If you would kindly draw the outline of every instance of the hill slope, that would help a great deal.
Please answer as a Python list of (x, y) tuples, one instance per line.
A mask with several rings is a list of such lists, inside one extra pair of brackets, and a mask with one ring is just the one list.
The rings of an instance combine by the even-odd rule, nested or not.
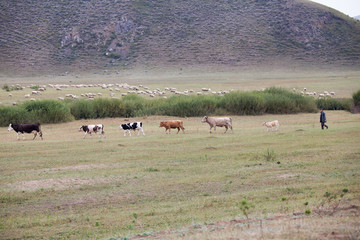
[(43, 0), (0, 1), (0, 72), (21, 74), (30, 73), (56, 73), (66, 71), (82, 71), (108, 69), (121, 70), (135, 67), (158, 66), (172, 67), (191, 66), (232, 66), (241, 67), (292, 64), (304, 66), (316, 64), (358, 68), (360, 64), (360, 22), (320, 5), (304, 0), (226, 0), (222, 1), (208, 0), (179, 1), (175, 0), (109, 0), (105, 1), (87, 0), (72, 1), (68, 0), (59, 1)]

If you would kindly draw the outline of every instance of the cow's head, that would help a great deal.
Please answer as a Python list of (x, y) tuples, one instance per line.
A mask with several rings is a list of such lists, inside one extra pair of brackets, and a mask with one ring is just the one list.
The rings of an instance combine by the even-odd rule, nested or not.
[(164, 127), (164, 122), (160, 122), (159, 128), (160, 127)]
[(9, 131), (13, 130), (12, 125), (10, 122), (8, 129), (8, 131)]
[(126, 128), (127, 125), (128, 127), (128, 124), (121, 124), (119, 127), (120, 130), (125, 130)]
[(209, 116), (204, 116), (204, 118), (200, 121), (203, 123), (205, 123), (207, 121), (208, 117)]
[(87, 131), (88, 127), (85, 125), (84, 125), (79, 128), (79, 132), (84, 131), (84, 132)]
[(263, 121), (262, 126), (265, 126), (266, 124), (266, 122), (264, 122)]

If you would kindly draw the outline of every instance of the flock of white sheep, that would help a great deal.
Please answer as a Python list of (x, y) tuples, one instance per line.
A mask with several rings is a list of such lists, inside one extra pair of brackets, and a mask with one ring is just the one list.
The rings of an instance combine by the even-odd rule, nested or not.
[[(136, 86), (125, 83), (107, 84), (102, 83), (100, 84), (51, 84), (36, 86), (38, 90), (34, 90), (30, 93), (24, 95), (24, 98), (28, 99), (31, 101), (36, 101), (35, 95), (40, 95), (49, 88), (55, 89), (58, 91), (62, 91), (63, 89), (80, 88), (85, 88), (89, 89), (94, 88), (99, 88), (108, 90), (110, 98), (116, 98), (119, 96), (126, 96), (130, 94), (135, 94), (147, 96), (152, 98), (159, 97), (167, 98), (167, 95), (171, 94), (180, 95), (188, 95), (193, 94), (200, 95), (207, 94), (220, 95), (224, 95), (235, 90), (224, 90), (214, 91), (209, 88), (202, 88), (198, 90), (188, 89), (180, 91), (173, 87), (166, 87), (162, 90), (158, 88), (152, 90), (148, 87), (141, 85)], [(87, 92), (79, 95), (69, 93), (57, 98), (59, 100), (65, 100), (66, 98), (77, 99), (87, 99), (92, 100), (97, 97), (102, 97), (104, 93), (96, 92), (98, 93), (91, 92)], [(325, 91), (322, 93), (307, 91), (307, 88), (305, 88), (299, 93), (303, 95), (321, 98), (331, 97), (335, 96), (335, 92), (331, 92)], [(10, 86), (24, 89), (28, 88), (35, 89), (33, 84), (26, 87), (17, 84)], [(296, 93), (298, 92), (294, 87), (292, 92)], [(13, 105), (17, 105), (17, 103), (13, 101)], [(11, 92), (8, 97), (12, 97)], [(264, 87), (261, 91), (265, 90)]]
[[(305, 95), (314, 97), (318, 96), (318, 98), (332, 97), (336, 95), (334, 91), (331, 92), (325, 91), (323, 93), (311, 92), (307, 91), (307, 88), (304, 88), (303, 91), (300, 91), (300, 94), (304, 96)], [(296, 93), (296, 89), (294, 88), (293, 87), (293, 92)]]

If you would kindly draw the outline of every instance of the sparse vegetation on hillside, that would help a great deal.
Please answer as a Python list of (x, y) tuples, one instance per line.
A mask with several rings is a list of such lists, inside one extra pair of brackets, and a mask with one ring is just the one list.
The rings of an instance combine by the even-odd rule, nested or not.
[(149, 1), (145, 0), (127, 1), (99, 1), (93, 0), (67, 1), (36, 1), (29, 2), (1, 1), (2, 17), (0, 23), (1, 34), (0, 55), (0, 72), (8, 73), (31, 74), (41, 72), (58, 73), (68, 71), (82, 72), (88, 70), (96, 71), (111, 68), (117, 71), (138, 66), (148, 67), (161, 66), (193, 66), (214, 65), (247, 67), (276, 65), (285, 66), (290, 64), (305, 65), (332, 65), (353, 67), (358, 68), (360, 55), (360, 22), (350, 18), (340, 13), (303, 0), (267, 1), (238, 0), (221, 2), (196, 0), (190, 1)]

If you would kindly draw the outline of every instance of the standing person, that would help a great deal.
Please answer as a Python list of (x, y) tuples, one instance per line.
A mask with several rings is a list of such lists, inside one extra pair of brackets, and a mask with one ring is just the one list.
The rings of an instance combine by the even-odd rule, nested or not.
[(326, 115), (324, 111), (323, 112), (323, 108), (321, 108), (320, 117), (321, 128), (324, 129), (324, 125), (325, 126), (327, 130), (328, 128), (328, 127), (325, 123), (327, 122), (326, 117)]

